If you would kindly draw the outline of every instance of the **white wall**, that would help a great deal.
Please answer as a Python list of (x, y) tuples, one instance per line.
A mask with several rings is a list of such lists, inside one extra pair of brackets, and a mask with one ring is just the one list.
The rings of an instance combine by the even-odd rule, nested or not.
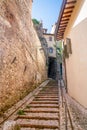
[[(71, 39), (72, 47), (72, 53), (66, 61), (67, 78), (67, 82), (68, 90), (69, 95), (75, 99), (78, 102), (86, 108), (87, 108), (87, 77), (87, 12), (86, 14), (87, 6), (87, 0), (82, 0), (84, 1), (79, 0), (73, 13), (70, 21), (66, 31), (65, 34), (65, 38), (64, 36), (65, 40), (67, 36), (69, 38)], [(75, 18), (75, 13), (77, 16), (76, 21)], [(72, 27), (70, 26), (73, 25)], [(82, 1), (82, 5), (81, 3)], [(80, 3), (80, 7), (79, 5)]]
[(79, 14), (73, 26), (74, 27), (77, 25), (86, 18), (87, 18), (87, 0), (84, 1), (85, 0), (81, 0), (85, 2), (84, 3), (84, 5), (83, 3), (81, 10), (80, 8)]

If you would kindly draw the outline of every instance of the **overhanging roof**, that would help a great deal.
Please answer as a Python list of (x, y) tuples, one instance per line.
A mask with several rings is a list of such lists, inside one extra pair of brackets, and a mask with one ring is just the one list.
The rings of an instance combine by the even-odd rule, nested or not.
[(64, 33), (69, 21), (73, 11), (76, 3), (78, 1), (76, 0), (63, 0), (63, 1), (60, 12), (59, 17), (58, 19), (56, 28), (55, 33), (55, 39), (58, 40), (62, 40), (64, 35)]

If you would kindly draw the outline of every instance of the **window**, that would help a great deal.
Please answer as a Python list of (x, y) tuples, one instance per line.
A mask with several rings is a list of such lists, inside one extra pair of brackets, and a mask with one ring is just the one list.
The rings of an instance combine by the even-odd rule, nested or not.
[(53, 48), (51, 46), (49, 49), (49, 53), (53, 53)]
[(64, 54), (65, 58), (69, 58), (69, 54), (67, 50), (67, 45), (64, 45)]
[(66, 38), (67, 50), (68, 53), (71, 54), (72, 54), (72, 50), (71, 39), (70, 38)]
[(49, 41), (52, 41), (52, 37), (49, 37)]

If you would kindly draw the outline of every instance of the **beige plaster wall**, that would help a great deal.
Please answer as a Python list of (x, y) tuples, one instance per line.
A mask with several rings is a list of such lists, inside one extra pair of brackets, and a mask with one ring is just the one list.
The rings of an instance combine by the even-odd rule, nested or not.
[[(70, 57), (67, 59), (66, 60), (66, 64), (67, 78), (68, 92), (70, 95), (72, 97), (78, 102), (86, 108), (87, 108), (87, 18), (85, 15), (84, 19), (80, 20), (80, 22), (77, 22), (77, 23), (78, 24), (73, 24), (77, 21), (74, 19), (76, 15), (79, 16), (79, 8), (81, 12), (81, 10), (84, 4), (84, 1), (79, 1), (79, 4), (78, 2), (74, 11), (70, 22), (67, 28), (65, 34), (65, 38), (67, 37), (71, 38), (72, 48), (72, 54), (68, 56)], [(76, 25), (74, 26), (69, 26), (69, 25)]]

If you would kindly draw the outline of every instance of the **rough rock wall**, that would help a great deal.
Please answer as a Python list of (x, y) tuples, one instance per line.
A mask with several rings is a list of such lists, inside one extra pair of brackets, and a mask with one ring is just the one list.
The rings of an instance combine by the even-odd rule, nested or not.
[(40, 82), (46, 78), (46, 71), (45, 62), (45, 58), (43, 54), (39, 49), (41, 45), (35, 30), (34, 29), (33, 24), (31, 18), (31, 12), (32, 0), (0, 0), (0, 109), (7, 108), (19, 100), (25, 93), (31, 89), (32, 85), (37, 83)]

